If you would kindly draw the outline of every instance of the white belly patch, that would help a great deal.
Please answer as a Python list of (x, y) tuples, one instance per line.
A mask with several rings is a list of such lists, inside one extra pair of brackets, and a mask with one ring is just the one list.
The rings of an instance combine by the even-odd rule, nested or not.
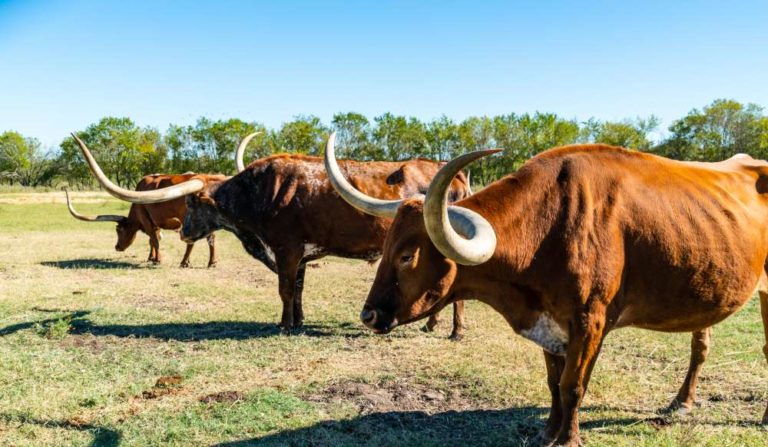
[(304, 250), (303, 257), (309, 257), (317, 255), (323, 252), (323, 249), (316, 244), (310, 243), (305, 243), (304, 246)]
[(548, 314), (542, 313), (531, 328), (519, 331), (522, 336), (534, 342), (551, 354), (560, 355), (565, 355), (568, 342), (568, 335)]

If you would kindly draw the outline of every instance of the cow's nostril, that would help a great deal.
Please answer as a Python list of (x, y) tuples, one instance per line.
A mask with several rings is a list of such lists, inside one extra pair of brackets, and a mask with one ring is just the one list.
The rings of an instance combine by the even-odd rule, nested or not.
[(364, 309), (360, 315), (361, 320), (365, 325), (369, 327), (376, 323), (377, 318), (377, 314), (375, 310), (369, 309)]

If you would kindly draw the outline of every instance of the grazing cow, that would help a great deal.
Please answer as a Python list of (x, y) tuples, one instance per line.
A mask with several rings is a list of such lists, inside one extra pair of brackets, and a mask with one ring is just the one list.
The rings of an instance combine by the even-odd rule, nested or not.
[[(158, 190), (138, 193), (122, 189), (111, 183), (101, 171), (83, 143), (75, 137), (98, 180), (109, 192), (119, 198), (137, 203), (155, 203), (187, 196), (187, 212), (181, 232), (183, 239), (191, 243), (219, 229), (231, 231), (239, 238), (247, 252), (279, 275), (279, 292), (283, 305), (280, 327), (287, 331), (301, 326), (304, 319), (302, 301), (305, 266), (307, 262), (329, 255), (373, 261), (380, 257), (384, 238), (392, 219), (373, 217), (360, 212), (340, 199), (329, 182), (321, 158), (301, 155), (275, 155), (255, 161), (237, 175), (224, 181), (211, 181), (203, 177), (192, 177), (185, 183)], [(368, 194), (386, 199), (403, 198), (424, 193), (441, 164), (423, 159), (403, 162), (343, 162), (344, 168), (359, 188)], [(466, 177), (458, 172), (449, 188), (452, 201), (468, 197)], [(460, 339), (464, 330), (463, 319), (463, 301), (454, 304), (454, 325), (451, 338)], [(428, 329), (437, 322), (433, 318)]]
[[(161, 263), (159, 244), (162, 229), (179, 231), (187, 211), (185, 200), (181, 198), (162, 203), (152, 204), (133, 204), (130, 208), (128, 216), (111, 215), (85, 216), (75, 211), (69, 197), (68, 191), (65, 191), (68, 207), (71, 215), (77, 219), (90, 222), (101, 221), (107, 221), (116, 222), (117, 240), (115, 247), (116, 251), (124, 251), (132, 244), (138, 231), (141, 231), (149, 236), (150, 251), (148, 261), (155, 263)], [(203, 177), (212, 182), (227, 179), (222, 175), (198, 175), (191, 172), (179, 175), (157, 174), (144, 176), (136, 186), (136, 191), (151, 191), (185, 182), (192, 178), (199, 178)], [(206, 236), (210, 251), (208, 267), (214, 267), (217, 262), (215, 247), (215, 235), (212, 233)], [(189, 259), (195, 242), (188, 242), (180, 267), (189, 267)]]
[[(394, 216), (377, 273), (360, 316), (363, 323), (377, 333), (386, 333), (399, 326), (433, 314), (458, 297), (479, 299), (500, 312), (515, 331), (543, 348), (552, 402), (550, 416), (541, 436), (544, 444), (579, 445), (578, 411), (604, 338), (613, 329), (632, 326), (663, 332), (694, 332), (693, 354), (706, 351), (708, 328), (739, 310), (749, 299), (759, 283), (763, 323), (768, 332), (768, 293), (763, 289), (768, 253), (768, 163), (741, 155), (719, 163), (686, 163), (606, 145), (576, 145), (553, 149), (535, 156), (514, 173), (449, 207), (444, 198), (451, 177), (471, 161), (496, 151), (480, 151), (464, 155), (447, 164), (434, 178), (425, 199), (415, 198), (393, 202), (374, 201), (342, 182), (334, 182), (341, 196), (360, 209)], [(689, 375), (697, 373), (702, 359), (692, 359)], [(768, 425), (768, 409), (761, 422)]]

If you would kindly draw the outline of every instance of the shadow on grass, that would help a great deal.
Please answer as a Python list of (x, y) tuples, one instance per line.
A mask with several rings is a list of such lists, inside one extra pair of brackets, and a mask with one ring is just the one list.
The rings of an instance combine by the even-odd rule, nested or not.
[(84, 258), (78, 259), (56, 261), (45, 261), (40, 263), (42, 266), (53, 267), (61, 269), (138, 269), (142, 268), (140, 265), (122, 261), (116, 261), (107, 259), (89, 258)]
[(88, 446), (97, 447), (112, 447), (120, 445), (122, 436), (120, 432), (112, 428), (85, 423), (75, 420), (49, 420), (33, 418), (22, 415), (0, 415), (0, 420), (9, 423), (15, 423), (29, 425), (35, 425), (47, 428), (56, 428), (88, 432), (94, 437)]
[[(71, 334), (90, 334), (96, 336), (112, 336), (128, 338), (153, 338), (165, 341), (173, 340), (180, 341), (196, 341), (230, 339), (237, 340), (272, 337), (282, 334), (281, 329), (274, 323), (238, 321), (216, 321), (196, 323), (166, 323), (135, 325), (115, 324), (99, 325), (86, 318), (91, 311), (76, 311), (62, 315), (61, 317), (13, 324), (0, 329), (0, 337), (12, 334), (22, 330), (33, 328), (39, 325), (43, 326), (63, 319), (69, 323)], [(331, 326), (309, 324), (292, 331), (291, 335), (301, 335), (313, 337), (339, 336), (356, 337), (363, 335), (363, 331)]]
[[(233, 340), (241, 340), (271, 337), (281, 335), (281, 330), (275, 323), (232, 321), (216, 321), (196, 323), (167, 323), (136, 325), (97, 325), (86, 319), (74, 319), (72, 323), (72, 334), (91, 334), (95, 336), (108, 336), (142, 338), (153, 338), (165, 341), (171, 340), (182, 341), (196, 341), (228, 339)], [(301, 328), (295, 330), (290, 334), (317, 337), (340, 335), (331, 328), (320, 325), (306, 325)]]
[[(58, 318), (54, 318), (13, 324), (0, 329), (0, 337), (12, 334), (22, 330), (29, 329), (41, 324), (42, 326), (53, 323), (60, 320), (73, 320), (84, 317), (90, 313), (90, 311), (76, 311), (67, 313)], [(39, 310), (45, 312), (57, 312), (54, 310)]]
[[(312, 426), (256, 438), (217, 444), (222, 447), (269, 446), (346, 446), (369, 445), (425, 446), (467, 446), (530, 445), (543, 425), (549, 409), (537, 407), (520, 407), (500, 410), (449, 411), (431, 415), (418, 411), (375, 413), (343, 421), (325, 421)], [(622, 418), (591, 421), (580, 424), (583, 429), (615, 425), (624, 426), (636, 423), (636, 419)]]

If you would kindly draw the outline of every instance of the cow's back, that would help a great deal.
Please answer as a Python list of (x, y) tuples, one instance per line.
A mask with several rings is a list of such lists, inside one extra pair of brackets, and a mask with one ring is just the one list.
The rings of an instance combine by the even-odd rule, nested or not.
[[(274, 238), (278, 237), (277, 232), (292, 232), (294, 237), (309, 247), (316, 247), (330, 254), (347, 257), (373, 259), (378, 257), (391, 220), (368, 215), (354, 208), (341, 199), (331, 185), (321, 158), (301, 155), (277, 155), (252, 162), (247, 170), (255, 183), (248, 191), (260, 191), (261, 198), (255, 199), (265, 201), (258, 207), (264, 211), (261, 216), (249, 216), (264, 222), (261, 229)], [(345, 175), (356, 188), (369, 196), (389, 200), (408, 198), (416, 194), (421, 194), (428, 188), (429, 182), (440, 167), (440, 163), (424, 160), (416, 160), (400, 162), (360, 162), (344, 160), (338, 162)], [(454, 181), (453, 194), (459, 197), (467, 196), (466, 177), (462, 175)]]
[[(633, 325), (668, 331), (666, 314), (686, 315), (685, 308), (698, 308), (700, 312), (673, 322), (676, 331), (699, 327), (698, 319), (722, 319), (753, 290), (765, 263), (768, 252), (765, 224), (768, 218), (768, 199), (762, 185), (768, 177), (768, 163), (741, 157), (718, 163), (695, 163), (675, 161), (652, 155), (603, 145), (586, 145), (560, 148), (545, 152), (526, 163), (518, 172), (500, 182), (503, 187), (490, 187), (464, 202), (495, 205), (498, 215), (505, 206), (529, 210), (528, 222), (500, 224), (514, 228), (500, 237), (510, 252), (508, 257), (524, 266), (535, 287), (552, 296), (568, 293), (585, 301), (593, 289), (616, 295), (614, 307), (621, 310), (616, 326)], [(516, 251), (515, 244), (525, 246), (527, 240), (534, 240), (530, 252)], [(560, 272), (558, 281), (551, 280), (553, 270)], [(492, 212), (474, 206), (483, 216)]]

